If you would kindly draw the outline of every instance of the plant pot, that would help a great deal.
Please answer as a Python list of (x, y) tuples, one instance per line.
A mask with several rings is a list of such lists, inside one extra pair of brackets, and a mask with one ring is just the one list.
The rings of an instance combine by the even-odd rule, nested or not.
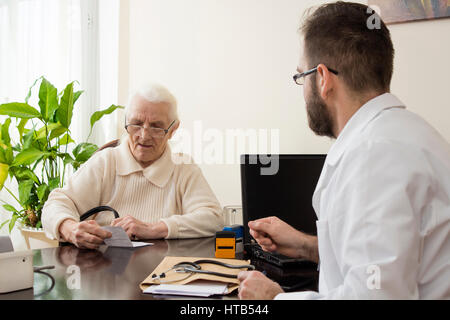
[(26, 226), (20, 226), (19, 228), (25, 240), (28, 249), (38, 249), (54, 247), (58, 247), (59, 241), (48, 238), (42, 228), (34, 228)]

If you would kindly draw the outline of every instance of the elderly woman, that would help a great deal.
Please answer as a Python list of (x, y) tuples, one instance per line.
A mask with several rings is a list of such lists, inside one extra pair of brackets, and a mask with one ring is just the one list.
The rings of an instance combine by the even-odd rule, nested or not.
[[(44, 229), (48, 235), (59, 240), (70, 242), (81, 248), (97, 248), (111, 233), (101, 228), (101, 225), (121, 226), (131, 238), (147, 239), (166, 238), (185, 238), (210, 236), (223, 228), (223, 219), (220, 205), (198, 166), (192, 163), (174, 161), (168, 142), (179, 125), (176, 100), (168, 90), (158, 85), (153, 85), (140, 91), (132, 97), (126, 112), (126, 130), (128, 134), (117, 147), (104, 149), (98, 152), (71, 177), (64, 188), (53, 190), (43, 208), (42, 221)], [(112, 220), (111, 216), (101, 212), (94, 220), (80, 222), (80, 215), (90, 209), (101, 205), (110, 206), (120, 213), (120, 218)]]

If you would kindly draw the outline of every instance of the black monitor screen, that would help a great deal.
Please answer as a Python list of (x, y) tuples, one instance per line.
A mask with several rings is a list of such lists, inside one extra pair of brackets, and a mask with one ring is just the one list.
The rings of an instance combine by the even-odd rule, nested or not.
[(297, 229), (308, 234), (317, 235), (316, 224), (317, 217), (312, 206), (312, 197), (327, 155), (241, 155), (241, 180), (244, 230), (244, 243), (250, 243), (252, 238), (249, 233), (248, 221), (259, 219), (265, 217), (276, 216)]

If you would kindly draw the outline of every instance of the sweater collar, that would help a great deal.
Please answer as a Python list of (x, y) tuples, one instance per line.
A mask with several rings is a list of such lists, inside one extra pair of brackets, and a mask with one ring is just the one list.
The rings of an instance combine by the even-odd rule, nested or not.
[(136, 160), (133, 156), (129, 147), (129, 137), (124, 138), (116, 150), (117, 167), (116, 165), (117, 174), (120, 175), (125, 176), (133, 173), (142, 171), (145, 178), (157, 186), (161, 188), (166, 185), (174, 170), (175, 165), (172, 160), (171, 154), (171, 150), (168, 144), (160, 158), (144, 169)]

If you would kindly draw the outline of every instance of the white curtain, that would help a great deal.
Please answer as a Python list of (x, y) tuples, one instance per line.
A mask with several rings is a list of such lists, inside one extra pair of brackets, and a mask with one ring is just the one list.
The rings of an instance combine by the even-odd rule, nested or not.
[(0, 0), (0, 28), (1, 36), (0, 63), (1, 67), (0, 78), (0, 102), (23, 101), (29, 88), (35, 79), (44, 76), (59, 89), (72, 80), (81, 80), (82, 75), (81, 71), (82, 59), (81, 51), (82, 47), (80, 0)]
[[(111, 104), (117, 104), (117, 72), (118, 20), (119, 0), (0, 0), (0, 103), (24, 100), (29, 88), (35, 79), (44, 76), (61, 91), (67, 83), (75, 80), (79, 81), (78, 88), (84, 91), (74, 110), (72, 129), (74, 141), (80, 142), (86, 139), (90, 129), (89, 118), (93, 112), (107, 107)], [(98, 123), (90, 141), (98, 144), (102, 144), (116, 137), (115, 127), (116, 117), (112, 115), (103, 119)], [(107, 75), (100, 79), (100, 74)], [(37, 103), (36, 99), (30, 102)]]
[[(117, 102), (118, 36), (119, 0), (0, 0), (0, 103), (24, 101), (30, 87), (37, 78), (44, 76), (60, 91), (70, 82), (78, 80), (75, 89), (84, 91), (74, 108), (71, 130), (73, 139), (78, 143), (86, 141), (90, 127), (89, 118), (93, 112), (104, 109)], [(100, 145), (117, 138), (117, 122), (121, 120), (114, 114), (103, 117), (97, 124), (89, 141)], [(29, 103), (37, 108), (37, 96), (39, 87), (35, 86)], [(10, 200), (6, 190), (1, 190), (0, 195), (1, 199)], [(4, 219), (4, 210), (0, 206), (0, 224)], [(0, 232), (5, 234), (6, 226)], [(4, 117), (0, 117), (0, 122), (4, 122)]]

